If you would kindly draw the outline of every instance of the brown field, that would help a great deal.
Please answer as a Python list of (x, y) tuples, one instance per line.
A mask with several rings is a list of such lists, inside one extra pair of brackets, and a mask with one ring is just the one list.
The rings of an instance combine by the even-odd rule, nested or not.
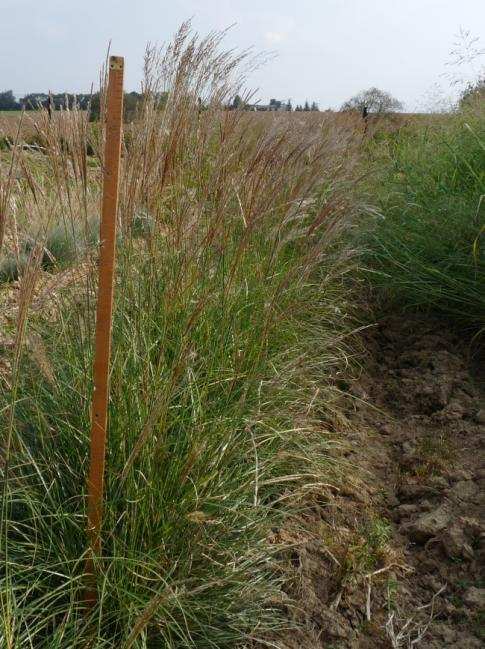
[[(248, 113), (248, 118), (258, 123), (270, 123), (276, 120), (280, 122), (285, 119), (314, 126), (336, 127), (351, 131), (364, 131), (364, 122), (359, 114), (329, 111), (303, 113), (301, 112), (285, 113), (278, 112), (272, 113)], [(0, 140), (5, 137), (12, 141), (18, 135), (20, 123), (20, 140), (27, 142), (39, 132), (39, 128), (45, 117), (42, 111), (0, 111)], [(367, 134), (371, 136), (379, 132), (391, 132), (412, 124), (423, 125), (447, 119), (446, 115), (407, 113), (380, 115), (370, 115), (367, 121)], [(59, 113), (54, 113), (54, 119), (59, 119)]]

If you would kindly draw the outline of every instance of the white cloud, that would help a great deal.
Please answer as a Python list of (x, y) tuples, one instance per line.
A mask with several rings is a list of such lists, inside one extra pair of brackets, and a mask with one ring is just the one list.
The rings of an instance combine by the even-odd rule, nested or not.
[(280, 17), (272, 26), (272, 28), (264, 33), (264, 40), (270, 45), (276, 45), (286, 41), (294, 29), (295, 25), (294, 19), (289, 17)]
[(286, 39), (288, 35), (287, 33), (279, 31), (269, 31), (264, 34), (264, 36), (265, 40), (270, 44), (276, 44), (280, 43)]

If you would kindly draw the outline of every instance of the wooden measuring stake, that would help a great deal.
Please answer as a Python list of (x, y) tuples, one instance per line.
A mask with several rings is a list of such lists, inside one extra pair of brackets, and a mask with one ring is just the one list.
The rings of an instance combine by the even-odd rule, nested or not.
[(104, 153), (102, 212), (100, 228), (100, 249), (98, 295), (96, 321), (94, 369), (94, 386), (91, 416), (91, 438), (89, 475), (87, 483), (87, 502), (88, 536), (90, 547), (86, 569), (87, 573), (92, 577), (87, 594), (87, 599), (91, 604), (95, 602), (97, 596), (94, 577), (94, 557), (99, 556), (101, 552), (101, 532), (102, 522), (106, 439), (109, 393), (109, 373), (111, 342), (113, 295), (113, 285), (115, 261), (116, 231), (123, 105), (123, 86), (124, 58), (111, 55), (109, 59), (109, 72), (106, 105), (106, 135)]

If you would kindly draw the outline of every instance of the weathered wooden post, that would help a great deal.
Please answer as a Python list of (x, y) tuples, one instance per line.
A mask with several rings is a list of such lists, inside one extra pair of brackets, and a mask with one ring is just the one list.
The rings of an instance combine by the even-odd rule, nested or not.
[(111, 342), (113, 298), (113, 286), (115, 263), (117, 211), (122, 127), (124, 58), (112, 55), (109, 59), (109, 71), (106, 104), (106, 134), (104, 153), (102, 210), (100, 229), (100, 249), (98, 294), (96, 318), (95, 349), (93, 374), (94, 382), (91, 417), (91, 430), (90, 463), (87, 485), (87, 509), (89, 549), (86, 570), (90, 578), (87, 599), (91, 605), (96, 601), (97, 593), (95, 581), (94, 560), (101, 552), (101, 529), (102, 525), (105, 457), (109, 394), (109, 373)]

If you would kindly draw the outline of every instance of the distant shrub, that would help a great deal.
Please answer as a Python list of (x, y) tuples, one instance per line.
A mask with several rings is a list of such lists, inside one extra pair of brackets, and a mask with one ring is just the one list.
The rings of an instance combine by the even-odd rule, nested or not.
[(12, 255), (6, 256), (0, 259), (0, 285), (18, 280), (20, 276), (27, 266), (29, 257), (27, 253), (24, 252), (20, 254), (18, 258)]
[(470, 83), (465, 89), (462, 94), (460, 100), (460, 106), (463, 108), (472, 107), (480, 102), (485, 103), (485, 76), (474, 83)]
[(12, 143), (11, 139), (7, 136), (1, 136), (0, 139), (0, 150), (8, 150), (12, 147)]
[(133, 218), (131, 231), (133, 236), (145, 238), (150, 236), (154, 232), (155, 224), (155, 220), (148, 212), (144, 211), (140, 211), (135, 214)]
[(99, 218), (96, 217), (91, 219), (86, 224), (80, 221), (76, 222), (60, 223), (55, 224), (47, 233), (45, 243), (45, 252), (43, 258), (43, 267), (47, 269), (55, 267), (64, 268), (74, 263), (84, 256), (88, 250), (99, 243)]
[(71, 224), (67, 227), (62, 224), (58, 224), (48, 232), (46, 240), (46, 251), (43, 258), (43, 265), (46, 267), (55, 266), (66, 266), (73, 262), (78, 258), (83, 247), (83, 242), (79, 232), (73, 228)]

